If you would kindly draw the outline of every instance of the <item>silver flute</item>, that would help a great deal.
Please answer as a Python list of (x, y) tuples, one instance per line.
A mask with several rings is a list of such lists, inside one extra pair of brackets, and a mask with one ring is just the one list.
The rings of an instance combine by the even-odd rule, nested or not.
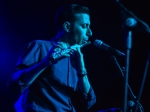
[[(52, 59), (55, 60), (56, 60), (64, 56), (64, 54), (69, 53), (71, 49), (66, 49), (62, 50), (60, 52), (54, 53), (52, 55)], [(92, 43), (89, 41), (85, 43), (80, 45), (80, 49), (81, 48), (90, 44)]]
[(92, 43), (89, 41), (85, 43), (80, 45), (81, 48), (90, 44)]

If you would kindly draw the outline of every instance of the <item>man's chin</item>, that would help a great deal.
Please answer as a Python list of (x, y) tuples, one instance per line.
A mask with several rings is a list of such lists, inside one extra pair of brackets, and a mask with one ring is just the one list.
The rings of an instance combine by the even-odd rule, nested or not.
[(80, 45), (87, 43), (87, 41), (82, 41)]

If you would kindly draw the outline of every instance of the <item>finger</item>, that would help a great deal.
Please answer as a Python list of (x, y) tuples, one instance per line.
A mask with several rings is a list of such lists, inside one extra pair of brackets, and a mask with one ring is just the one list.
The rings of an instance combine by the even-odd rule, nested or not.
[(63, 46), (58, 44), (54, 47), (59, 48), (61, 48), (62, 50)]
[(72, 49), (76, 50), (77, 47), (80, 47), (80, 45), (76, 44), (72, 46), (69, 47)]
[(60, 51), (65, 49), (67, 49), (62, 46), (62, 45), (58, 45), (54, 47), (54, 51)]
[(81, 51), (80, 47), (76, 47), (77, 52), (81, 52)]
[(66, 57), (70, 57), (70, 54), (65, 54), (62, 56)]
[(64, 42), (59, 42), (56, 44), (62, 48), (65, 48), (66, 50), (67, 46)]
[(53, 51), (57, 52), (61, 51), (61, 48), (57, 47), (53, 49), (55, 50)]
[(77, 56), (83, 56), (83, 53), (82, 55), (80, 47), (77, 47)]
[(70, 49), (70, 52), (75, 52), (77, 50), (75, 49)]
[(69, 54), (73, 55), (75, 53), (73, 52), (69, 52)]

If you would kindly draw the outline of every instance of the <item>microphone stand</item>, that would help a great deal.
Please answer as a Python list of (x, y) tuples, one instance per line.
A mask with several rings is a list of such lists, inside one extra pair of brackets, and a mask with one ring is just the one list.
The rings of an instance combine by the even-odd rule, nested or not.
[(126, 68), (125, 73), (125, 77), (124, 92), (124, 112), (127, 112), (127, 105), (128, 101), (127, 103), (128, 93), (128, 83), (129, 71), (130, 55), (130, 51), (132, 47), (132, 31), (135, 26), (136, 26), (139, 21), (139, 19), (137, 19), (137, 17), (130, 11), (126, 9), (127, 8), (123, 6), (119, 1), (120, 0), (116, 0), (119, 5), (127, 14), (127, 15), (125, 13), (123, 14), (127, 16), (125, 18), (124, 16), (124, 24), (125, 26), (123, 27), (127, 30), (126, 45), (126, 65), (125, 70)]
[[(127, 105), (128, 101), (127, 103), (128, 94), (128, 90), (127, 87), (128, 89), (127, 85), (128, 83), (129, 69), (130, 55), (130, 51), (132, 47), (132, 31), (135, 26), (136, 26), (139, 21), (140, 20), (134, 17), (136, 17), (135, 15), (132, 17), (128, 17), (125, 22), (125, 25), (127, 32), (128, 30), (127, 34), (126, 45), (126, 50), (127, 48), (126, 53), (126, 70), (125, 74), (126, 72), (125, 79), (125, 88), (124, 103), (124, 112), (128, 111), (127, 110)], [(140, 110), (142, 112), (144, 112), (144, 110), (142, 106), (138, 101), (140, 100), (140, 98), (143, 88), (144, 84), (144, 82), (143, 83), (143, 84), (142, 84), (138, 100), (136, 102), (136, 108), (135, 112), (137, 112), (138, 106)], [(143, 80), (143, 82), (144, 80), (145, 81), (147, 70), (147, 68), (149, 63), (149, 59), (146, 66), (146, 68)], [(147, 28), (145, 28), (148, 33), (150, 34), (150, 28), (146, 26), (147, 24), (146, 25), (144, 24), (146, 27)], [(142, 24), (143, 24), (142, 22), (140, 21)], [(134, 13), (129, 13), (132, 14)]]
[[(130, 84), (126, 83), (126, 87), (128, 87), (125, 89), (129, 90), (129, 95), (131, 96), (132, 100), (128, 101), (129, 102), (125, 104), (128, 104), (128, 105), (126, 105), (126, 109), (122, 112), (127, 112), (127, 107), (128, 106), (129, 112), (132, 112), (133, 107), (135, 106), (135, 101), (138, 105), (140, 110), (140, 112), (144, 112), (142, 105), (136, 100), (136, 97), (132, 91), (132, 90), (129, 85)], [(124, 78), (125, 78), (124, 75), (124, 70), (121, 68), (119, 63), (114, 55), (112, 55), (111, 58), (113, 60), (113, 64), (114, 63), (117, 70), (120, 75)]]
[(127, 42), (126, 46), (127, 44), (126, 48), (127, 46), (126, 60), (126, 69), (125, 74), (126, 72), (125, 79), (125, 90), (124, 93), (125, 91), (124, 98), (124, 112), (126, 112), (127, 108), (127, 104), (128, 92), (128, 80), (129, 68), (130, 56), (130, 52), (132, 45), (132, 31), (129, 31), (128, 34), (127, 38)]
[[(126, 44), (127, 49), (126, 56), (127, 54), (126, 63), (126, 69), (125, 84), (125, 95), (124, 99), (125, 97), (124, 102), (124, 112), (126, 112), (127, 102), (128, 88), (127, 90), (128, 85), (128, 81), (129, 65), (129, 61), (130, 51), (132, 44), (132, 31), (131, 29), (135, 27), (137, 24), (142, 27), (143, 27), (144, 30), (149, 34), (150, 34), (150, 26), (146, 23), (140, 19), (133, 13), (129, 10), (121, 3), (120, 2), (119, 0), (115, 0), (115, 1), (117, 4), (122, 10), (124, 12), (125, 26), (128, 27), (128, 31), (127, 35), (128, 33), (127, 40), (127, 46)], [(147, 71), (147, 70), (149, 63), (149, 59), (150, 55), (148, 58), (147, 64), (146, 62), (146, 67), (143, 79), (144, 82), (146, 77)], [(143, 111), (143, 109), (140, 103), (137, 101), (136, 107), (136, 111), (134, 112), (137, 112), (137, 108), (139, 105), (140, 110)], [(142, 92), (144, 84), (144, 83), (143, 81), (141, 88), (138, 100), (140, 100), (140, 99)]]

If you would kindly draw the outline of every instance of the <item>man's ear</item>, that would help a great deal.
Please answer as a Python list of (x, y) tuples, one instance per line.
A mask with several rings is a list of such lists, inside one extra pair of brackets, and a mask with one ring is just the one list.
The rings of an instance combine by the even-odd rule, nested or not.
[(66, 21), (65, 21), (63, 25), (64, 30), (67, 32), (71, 31), (70, 30), (70, 22)]

